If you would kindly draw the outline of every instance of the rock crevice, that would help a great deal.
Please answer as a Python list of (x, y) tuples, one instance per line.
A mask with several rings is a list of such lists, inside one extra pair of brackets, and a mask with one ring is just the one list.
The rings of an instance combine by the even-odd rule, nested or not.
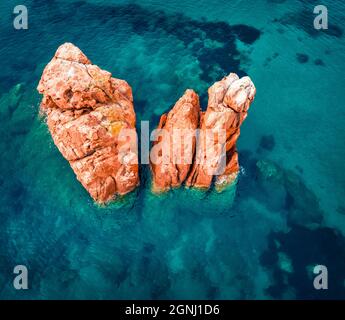
[[(240, 127), (247, 116), (248, 109), (255, 96), (256, 90), (254, 85), (249, 77), (239, 78), (236, 74), (232, 73), (226, 77), (212, 85), (208, 91), (209, 98), (206, 112), (201, 112), (198, 97), (195, 92), (189, 89), (168, 114), (162, 116), (158, 129), (165, 128), (165, 135), (158, 142), (170, 141), (175, 147), (170, 153), (170, 158), (164, 162), (164, 157), (159, 165), (150, 162), (153, 176), (153, 191), (162, 192), (184, 184), (189, 187), (208, 189), (214, 181), (215, 188), (219, 191), (236, 181), (239, 170), (238, 156), (236, 147), (236, 143), (240, 133)], [(183, 127), (199, 131), (191, 141), (192, 148), (185, 150), (181, 144), (184, 151), (182, 159), (194, 159), (190, 162), (186, 162), (182, 165), (176, 164), (176, 155), (181, 151), (176, 145), (183, 134), (174, 132), (174, 129)], [(192, 91), (194, 96), (193, 114), (178, 112), (180, 106)], [(176, 169), (183, 168), (183, 174), (179, 175)], [(167, 149), (162, 143), (161, 152)], [(169, 126), (165, 124), (170, 119)]]

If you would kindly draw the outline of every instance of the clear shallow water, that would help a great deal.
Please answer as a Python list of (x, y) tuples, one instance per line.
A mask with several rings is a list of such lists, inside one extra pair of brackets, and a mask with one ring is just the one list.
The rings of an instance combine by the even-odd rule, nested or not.
[[(26, 1), (29, 11), (29, 31), (15, 31), (12, 27), (12, 11), (17, 1), (4, 0), (0, 5), (0, 58), (1, 63), (0, 84), (1, 141), (0, 186), (0, 298), (80, 299), (85, 298), (138, 299), (177, 298), (226, 299), (345, 298), (345, 235), (344, 110), (343, 100), (345, 61), (343, 26), (345, 7), (343, 1), (328, 1), (330, 29), (327, 33), (319, 33), (312, 29), (314, 1), (216, 1), (212, 3), (188, 0), (183, 8), (178, 1), (87, 1)], [(72, 171), (54, 146), (44, 123), (38, 115), (39, 96), (36, 87), (43, 69), (59, 45), (67, 41), (78, 45), (94, 63), (129, 82), (133, 89), (138, 120), (150, 120), (152, 128), (158, 124), (159, 116), (171, 107), (187, 88), (194, 88), (200, 95), (205, 108), (207, 87), (230, 71), (250, 75), (257, 87), (257, 97), (243, 126), (239, 146), (242, 171), (233, 205), (231, 191), (220, 195), (177, 190), (159, 198), (151, 194), (149, 169), (143, 167), (141, 188), (121, 202), (105, 208), (97, 208), (76, 180)], [(17, 264), (28, 265), (30, 290), (21, 293), (12, 288), (12, 269)], [(325, 264), (329, 271), (329, 290), (321, 292), (313, 290), (311, 268), (316, 264)], [(277, 171), (280, 178), (275, 182), (263, 179), (256, 164), (261, 160), (269, 160), (279, 164)], [(13, 87), (22, 82), (19, 94)]]

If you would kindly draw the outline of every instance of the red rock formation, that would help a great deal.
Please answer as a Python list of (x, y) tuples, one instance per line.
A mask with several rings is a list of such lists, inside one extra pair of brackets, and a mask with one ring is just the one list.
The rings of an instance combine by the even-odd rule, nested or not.
[(130, 143), (120, 135), (123, 129), (129, 129), (136, 134), (135, 129), (136, 118), (133, 105), (132, 90), (125, 80), (113, 79), (111, 73), (101, 70), (97, 65), (92, 65), (89, 59), (76, 47), (72, 44), (66, 43), (59, 48), (51, 62), (46, 66), (37, 89), (43, 96), (41, 109), (47, 117), (47, 123), (55, 144), (64, 157), (68, 160), (78, 179), (97, 203), (105, 203), (115, 199), (116, 195), (123, 195), (131, 191), (139, 184), (137, 150), (137, 144), (136, 139), (132, 139)]
[(157, 140), (153, 145), (151, 152), (151, 167), (153, 174), (153, 192), (162, 192), (181, 185), (185, 180), (192, 164), (195, 151), (196, 142), (195, 131), (198, 127), (199, 121), (200, 108), (198, 95), (192, 90), (187, 90), (183, 96), (178, 101), (170, 112), (162, 115), (158, 128), (157, 136)]
[[(153, 191), (165, 191), (172, 187), (176, 187), (185, 182), (186, 186), (209, 189), (215, 176), (215, 186), (218, 192), (236, 180), (239, 169), (238, 156), (236, 148), (236, 142), (240, 134), (240, 127), (246, 116), (250, 105), (254, 98), (256, 90), (249, 77), (240, 78), (233, 73), (208, 88), (209, 98), (207, 110), (203, 113), (199, 111), (199, 103), (192, 104), (194, 108), (189, 113), (183, 112), (181, 107), (185, 104), (186, 99), (192, 92), (194, 102), (199, 101), (197, 96), (192, 90), (187, 90), (185, 95), (181, 98), (167, 116), (163, 114), (158, 129), (167, 129), (164, 136), (158, 141), (162, 143), (158, 149), (162, 158), (164, 158), (164, 152), (176, 143), (165, 146), (164, 141), (170, 141), (176, 137), (172, 132), (172, 128), (187, 128), (192, 129), (201, 128), (195, 148), (195, 140), (189, 140), (193, 142), (192, 147), (185, 151), (183, 158), (193, 159), (193, 165), (179, 165), (175, 163), (176, 153), (166, 165), (151, 165), (153, 176)], [(199, 112), (200, 116), (195, 115)]]

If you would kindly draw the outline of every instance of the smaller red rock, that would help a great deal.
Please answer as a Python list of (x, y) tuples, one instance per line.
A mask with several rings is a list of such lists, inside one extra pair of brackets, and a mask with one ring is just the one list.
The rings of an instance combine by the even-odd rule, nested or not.
[(179, 99), (171, 111), (167, 114), (162, 115), (158, 128), (162, 133), (154, 144), (151, 153), (151, 167), (153, 174), (153, 192), (161, 192), (169, 190), (171, 188), (179, 187), (185, 180), (190, 169), (195, 151), (196, 140), (195, 131), (198, 127), (200, 110), (199, 99), (198, 95), (192, 90), (187, 90), (183, 96)]
[[(211, 186), (214, 176), (216, 176), (215, 185), (217, 190), (221, 190), (236, 180), (239, 169), (238, 156), (236, 148), (236, 143), (240, 133), (240, 126), (247, 116), (247, 112), (251, 103), (254, 99), (256, 91), (255, 87), (249, 77), (244, 77), (240, 79), (236, 74), (232, 73), (209, 88), (208, 92), (209, 96), (208, 107), (202, 118), (201, 125), (201, 132), (195, 162), (186, 183), (187, 186), (207, 189)], [(216, 138), (213, 142), (207, 139), (207, 134), (217, 137), (221, 131), (224, 133), (225, 151), (218, 147), (219, 142)], [(225, 153), (226, 156), (224, 160), (221, 155)]]
[[(159, 164), (151, 163), (153, 178), (153, 190), (157, 192), (166, 191), (173, 187), (177, 187), (184, 183), (188, 187), (208, 189), (214, 180), (216, 190), (220, 191), (227, 186), (235, 182), (239, 171), (238, 154), (236, 148), (236, 143), (240, 133), (240, 126), (245, 119), (250, 105), (254, 98), (256, 91), (255, 87), (249, 77), (239, 78), (236, 74), (232, 73), (210, 87), (208, 91), (209, 97), (208, 106), (206, 112), (201, 112), (197, 95), (192, 90), (188, 90), (169, 113), (162, 116), (158, 128), (165, 129), (164, 134), (153, 146), (151, 156), (158, 154), (160, 158), (164, 159), (167, 152), (174, 155), (166, 164)], [(188, 128), (193, 130), (200, 129), (198, 139), (190, 139), (192, 147), (183, 153), (176, 143), (182, 135), (174, 133), (175, 128)], [(193, 159), (193, 164), (182, 165), (176, 160), (178, 153), (183, 154), (183, 159)], [(186, 106), (186, 102), (194, 107), (187, 113), (182, 106)], [(175, 145), (175, 153), (169, 149)], [(186, 141), (188, 137), (184, 134)]]

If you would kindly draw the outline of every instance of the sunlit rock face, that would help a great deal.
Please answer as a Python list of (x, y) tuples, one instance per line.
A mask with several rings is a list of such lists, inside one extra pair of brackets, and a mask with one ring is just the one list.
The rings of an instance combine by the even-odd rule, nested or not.
[[(184, 183), (188, 187), (193, 187), (203, 189), (208, 189), (214, 181), (216, 190), (220, 191), (236, 182), (239, 170), (238, 153), (235, 145), (240, 134), (240, 127), (247, 116), (248, 110), (256, 94), (255, 86), (249, 77), (239, 78), (236, 74), (232, 73), (212, 85), (208, 91), (209, 97), (207, 110), (201, 113), (197, 96), (192, 90), (187, 90), (185, 94), (177, 103), (167, 116), (163, 114), (158, 129), (166, 129), (162, 138), (156, 140), (161, 144), (158, 150), (155, 143), (152, 156), (160, 149), (164, 165), (151, 165), (153, 176), (153, 191), (165, 191), (173, 187), (177, 187)], [(199, 129), (196, 135), (197, 139), (189, 139), (190, 148), (186, 148), (181, 143), (183, 154), (182, 159), (192, 159), (192, 162), (182, 166), (176, 160), (176, 150), (181, 152), (176, 145), (179, 140), (173, 132), (172, 128), (182, 128)], [(164, 152), (173, 146), (175, 151), (171, 151), (169, 160), (164, 162)], [(191, 105), (190, 112), (183, 112), (183, 104)], [(183, 144), (186, 144), (187, 135), (180, 133), (185, 139)], [(163, 143), (170, 140), (169, 146)], [(193, 100), (194, 104), (189, 101)]]
[(47, 123), (55, 144), (64, 157), (68, 160), (78, 179), (96, 202), (101, 203), (106, 203), (115, 199), (117, 195), (123, 195), (133, 190), (139, 183), (137, 149), (137, 138), (132, 136), (131, 143), (121, 135), (122, 129), (128, 129), (136, 135), (135, 127), (136, 121), (131, 87), (123, 80), (112, 78), (111, 73), (101, 70), (98, 66), (91, 64), (90, 60), (73, 44), (67, 43), (59, 47), (54, 57), (44, 70), (37, 89), (43, 96), (41, 110), (47, 117)]
[(196, 146), (196, 139), (195, 132), (199, 125), (200, 107), (198, 95), (192, 90), (187, 90), (168, 114), (163, 114), (159, 122), (156, 140), (151, 151), (151, 167), (153, 174), (153, 191), (158, 192), (168, 191), (171, 188), (179, 187), (186, 179), (192, 164)]
[[(187, 186), (193, 186), (199, 188), (209, 188), (215, 176), (215, 188), (220, 191), (220, 190), (236, 181), (239, 170), (238, 156), (236, 147), (236, 143), (240, 133), (240, 127), (247, 116), (248, 109), (255, 96), (256, 90), (254, 85), (249, 77), (244, 77), (240, 79), (236, 74), (232, 73), (220, 81), (215, 83), (209, 88), (208, 93), (209, 97), (207, 110), (202, 116), (200, 137), (197, 150), (196, 160), (186, 183)], [(224, 149), (218, 147), (222, 142), (224, 145)]]

